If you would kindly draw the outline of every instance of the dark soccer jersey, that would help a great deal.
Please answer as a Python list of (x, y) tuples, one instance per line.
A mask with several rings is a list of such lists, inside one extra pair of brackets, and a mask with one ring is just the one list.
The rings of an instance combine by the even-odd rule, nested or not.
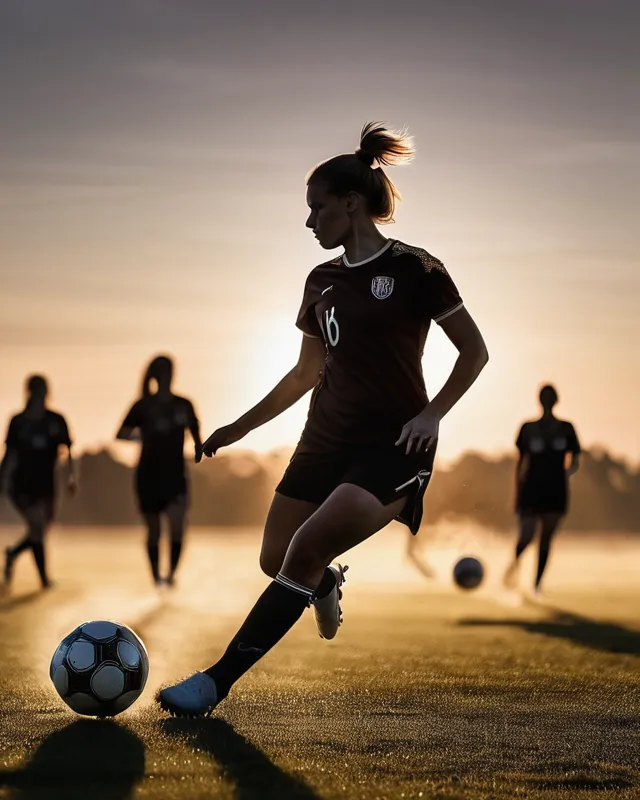
[(140, 469), (159, 470), (174, 468), (182, 470), (184, 462), (184, 431), (197, 423), (195, 412), (192, 404), (188, 399), (173, 395), (166, 400), (153, 395), (139, 400), (129, 410), (122, 427), (137, 428), (141, 431), (142, 447), (139, 465)]
[(60, 445), (72, 446), (66, 421), (62, 415), (46, 409), (40, 420), (32, 418), (23, 412), (13, 417), (10, 422), (6, 438), (6, 445), (15, 451), (17, 458), (15, 470), (12, 476), (12, 491), (27, 494), (38, 495), (51, 493), (54, 489), (54, 472)]
[(528, 469), (523, 481), (522, 491), (525, 496), (538, 497), (562, 496), (566, 490), (566, 478), (565, 461), (567, 453), (580, 454), (580, 447), (574, 427), (570, 422), (554, 419), (548, 423), (540, 421), (527, 422), (521, 427), (515, 444), (522, 455), (528, 456)]
[(328, 352), (321, 379), (312, 396), (309, 413), (299, 446), (299, 452), (325, 452), (349, 447), (388, 446), (395, 443), (404, 424), (424, 408), (427, 398), (421, 362), (425, 343), (431, 320), (440, 321), (462, 307), (462, 301), (454, 284), (441, 262), (425, 251), (391, 239), (375, 257), (350, 266), (343, 255), (313, 269), (307, 279), (296, 325), (307, 335), (323, 337)]

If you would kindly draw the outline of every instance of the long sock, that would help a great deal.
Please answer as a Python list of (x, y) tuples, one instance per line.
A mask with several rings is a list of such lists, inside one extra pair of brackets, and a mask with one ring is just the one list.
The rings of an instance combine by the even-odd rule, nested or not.
[(313, 598), (313, 591), (290, 580), (280, 573), (266, 589), (260, 597), (219, 661), (204, 672), (215, 680), (219, 699), (226, 697), (232, 685), (283, 637), (298, 620)]
[(548, 544), (541, 543), (539, 549), (539, 553), (537, 573), (536, 577), (535, 586), (538, 587), (540, 583), (544, 573), (547, 563), (550, 551), (550, 548)]
[(327, 567), (324, 572), (320, 582), (315, 592), (315, 597), (321, 599), (329, 595), (336, 585), (336, 580), (335, 573)]
[(147, 542), (147, 551), (153, 577), (156, 582), (159, 578), (159, 547), (157, 543), (153, 542)]
[(31, 545), (32, 550), (37, 569), (43, 586), (45, 586), (49, 583), (46, 570), (46, 562), (43, 541), (33, 541)]
[(182, 539), (176, 539), (171, 541), (170, 562), (170, 575), (173, 576), (177, 568), (180, 558), (182, 547)]
[(22, 539), (12, 547), (8, 548), (8, 550), (11, 556), (15, 557), (25, 550), (30, 549), (32, 545), (32, 543), (28, 536), (26, 536)]
[(520, 558), (525, 549), (528, 547), (532, 540), (531, 538), (527, 538), (521, 539), (517, 543), (515, 556), (516, 560)]

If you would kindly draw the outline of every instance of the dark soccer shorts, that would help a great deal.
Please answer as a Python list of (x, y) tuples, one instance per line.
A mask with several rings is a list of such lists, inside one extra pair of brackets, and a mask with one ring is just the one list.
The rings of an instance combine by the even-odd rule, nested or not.
[(23, 515), (28, 514), (34, 507), (39, 506), (43, 507), (45, 519), (48, 523), (53, 521), (55, 509), (55, 494), (53, 490), (49, 489), (44, 489), (38, 492), (36, 489), (24, 490), (15, 488), (10, 491), (10, 499), (16, 509)]
[(340, 484), (349, 483), (361, 487), (376, 497), (385, 506), (399, 498), (406, 497), (406, 505), (396, 519), (408, 526), (412, 534), (416, 534), (421, 524), (423, 511), (423, 498), (432, 473), (436, 448), (435, 443), (426, 453), (405, 455), (403, 447), (352, 449), (326, 453), (295, 453), (275, 491), (288, 497), (321, 505)]
[(183, 472), (171, 471), (159, 471), (138, 470), (135, 481), (135, 486), (138, 508), (142, 514), (158, 514), (164, 512), (172, 504), (188, 505), (188, 486), (186, 478)]

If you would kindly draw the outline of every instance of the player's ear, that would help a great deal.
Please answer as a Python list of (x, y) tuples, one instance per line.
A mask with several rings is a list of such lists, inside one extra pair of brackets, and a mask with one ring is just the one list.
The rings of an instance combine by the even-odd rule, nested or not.
[(345, 201), (345, 210), (349, 213), (353, 213), (359, 208), (362, 198), (356, 191), (352, 191), (348, 192), (344, 199)]

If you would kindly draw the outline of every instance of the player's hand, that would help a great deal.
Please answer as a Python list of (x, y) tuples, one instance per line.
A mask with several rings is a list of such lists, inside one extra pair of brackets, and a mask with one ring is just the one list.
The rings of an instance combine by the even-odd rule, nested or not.
[(202, 459), (203, 453), (203, 446), (199, 444), (195, 444), (195, 457), (194, 459), (196, 464), (200, 463)]
[(425, 452), (429, 447), (438, 438), (439, 424), (439, 418), (427, 406), (423, 411), (404, 425), (400, 437), (394, 445), (399, 446), (405, 443), (405, 454), (409, 454), (413, 450), (414, 453)]
[(234, 422), (232, 424), (216, 429), (212, 435), (206, 440), (202, 446), (202, 454), (209, 457), (214, 456), (219, 448), (231, 445), (240, 439), (245, 435), (245, 431), (241, 430)]

